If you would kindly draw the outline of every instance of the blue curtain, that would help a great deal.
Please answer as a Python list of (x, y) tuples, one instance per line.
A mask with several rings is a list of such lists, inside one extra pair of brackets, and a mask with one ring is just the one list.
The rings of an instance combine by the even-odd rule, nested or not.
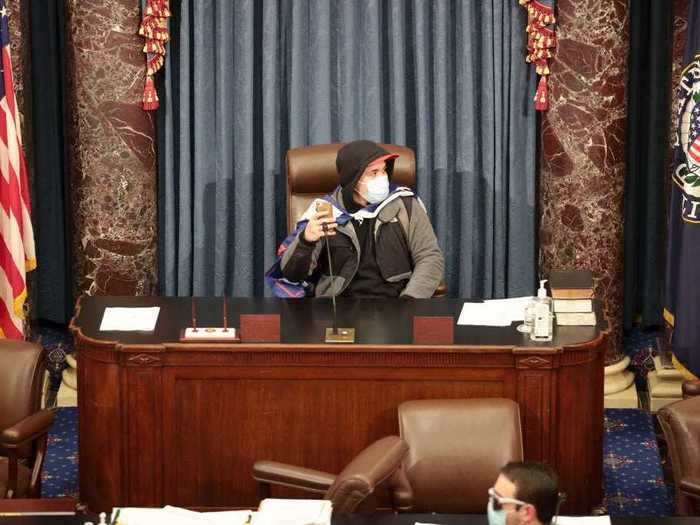
[(289, 148), (310, 144), (346, 141), (361, 138), (407, 145), (416, 150), (418, 191), (425, 203), (446, 256), (446, 281), (452, 295), (467, 297), (502, 297), (532, 293), (536, 271), (535, 152), (534, 74), (525, 62), (525, 11), (515, 0), (334, 0), (183, 0), (173, 2), (172, 39), (166, 60), (159, 113), (160, 282), (163, 295), (223, 295), (246, 296), (267, 294), (262, 277), (286, 231), (284, 155)]

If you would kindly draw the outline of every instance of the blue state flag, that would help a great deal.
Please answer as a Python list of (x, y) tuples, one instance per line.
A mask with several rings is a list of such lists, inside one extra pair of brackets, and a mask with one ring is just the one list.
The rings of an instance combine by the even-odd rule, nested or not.
[(671, 346), (677, 361), (695, 375), (700, 375), (700, 0), (692, 0), (689, 10), (689, 21), (682, 73), (677, 92), (677, 127), (675, 135), (674, 162), (668, 221), (668, 247), (666, 268), (664, 318), (672, 330)]

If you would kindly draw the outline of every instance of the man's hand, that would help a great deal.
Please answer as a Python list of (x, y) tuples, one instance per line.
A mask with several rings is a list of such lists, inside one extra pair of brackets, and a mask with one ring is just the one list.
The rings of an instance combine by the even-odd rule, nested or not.
[(332, 217), (332, 211), (326, 210), (317, 211), (307, 224), (303, 232), (304, 240), (310, 243), (318, 241), (321, 237), (328, 236), (332, 236), (336, 235), (337, 224)]

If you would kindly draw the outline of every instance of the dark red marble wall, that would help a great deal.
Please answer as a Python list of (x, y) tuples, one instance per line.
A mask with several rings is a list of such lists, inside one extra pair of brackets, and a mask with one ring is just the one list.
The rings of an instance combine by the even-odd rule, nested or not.
[(152, 115), (141, 109), (144, 72), (143, 39), (137, 35), (140, 18), (140, 3), (135, 0), (68, 0), (66, 4), (67, 36), (67, 64), (69, 87), (73, 99), (71, 159), (74, 231), (74, 267), (77, 293), (124, 295), (153, 294), (156, 284), (156, 184), (154, 126)]
[(589, 268), (593, 271), (597, 296), (603, 300), (605, 311), (612, 325), (612, 343), (607, 362), (614, 361), (621, 345), (622, 277), (623, 192), (625, 169), (626, 93), (629, 34), (628, 6), (626, 0), (559, 0), (557, 4), (558, 14), (558, 47), (551, 67), (550, 88), (550, 110), (542, 117), (540, 188), (540, 272), (546, 276), (551, 269)]

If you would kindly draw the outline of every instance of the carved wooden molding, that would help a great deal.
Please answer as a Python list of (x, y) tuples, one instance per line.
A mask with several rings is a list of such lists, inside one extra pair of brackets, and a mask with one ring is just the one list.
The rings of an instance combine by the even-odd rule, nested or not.
[(131, 355), (127, 357), (127, 363), (131, 365), (146, 366), (152, 366), (162, 364), (161, 358), (152, 354), (140, 353), (142, 354)]
[(546, 358), (538, 356), (530, 356), (525, 358), (519, 358), (517, 361), (517, 368), (522, 369), (549, 369), (553, 367), (553, 360), (548, 357)]
[[(513, 368), (513, 357), (509, 354), (492, 354), (485, 359), (483, 355), (472, 353), (457, 353), (453, 352), (439, 353), (380, 353), (374, 352), (358, 353), (308, 352), (287, 351), (283, 352), (246, 352), (214, 354), (208, 353), (206, 362), (208, 365), (235, 366), (278, 366), (299, 365), (323, 367), (416, 367), (439, 368), (469, 367), (486, 368)], [(201, 363), (201, 355), (167, 352), (163, 355), (167, 366), (186, 366)]]

